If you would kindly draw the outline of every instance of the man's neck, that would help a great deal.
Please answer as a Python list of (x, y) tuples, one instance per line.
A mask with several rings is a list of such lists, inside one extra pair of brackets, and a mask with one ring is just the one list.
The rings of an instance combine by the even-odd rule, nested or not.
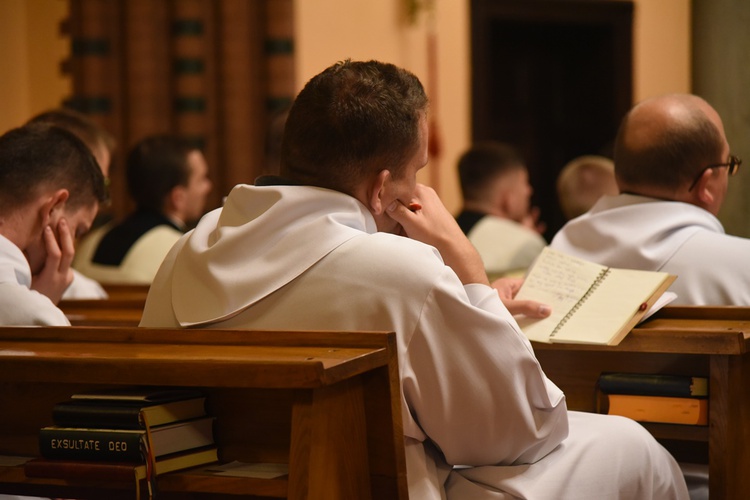
[(19, 213), (15, 214), (5, 215), (0, 218), (0, 234), (10, 241), (22, 250), (28, 245), (31, 238), (31, 232), (28, 230), (31, 226), (31, 222), (23, 219), (23, 213)]
[(171, 209), (165, 209), (162, 211), (162, 215), (179, 228), (184, 231), (187, 227), (187, 223), (185, 222), (185, 218), (177, 210)]
[(466, 200), (463, 205), (463, 210), (468, 211), (503, 217), (501, 214), (498, 214), (498, 210), (490, 204), (480, 201)]

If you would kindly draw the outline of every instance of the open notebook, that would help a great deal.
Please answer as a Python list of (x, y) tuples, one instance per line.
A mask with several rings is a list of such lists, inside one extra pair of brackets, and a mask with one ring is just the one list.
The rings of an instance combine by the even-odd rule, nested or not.
[(676, 298), (674, 293), (666, 291), (676, 277), (664, 272), (658, 272), (611, 268), (577, 258), (549, 248), (544, 249), (528, 273), (521, 288), (515, 298), (521, 300), (535, 300), (551, 306), (553, 314), (543, 319), (534, 319), (521, 316), (517, 318), (518, 324), (530, 340), (549, 343), (555, 342), (617, 345), (631, 329), (646, 317)]

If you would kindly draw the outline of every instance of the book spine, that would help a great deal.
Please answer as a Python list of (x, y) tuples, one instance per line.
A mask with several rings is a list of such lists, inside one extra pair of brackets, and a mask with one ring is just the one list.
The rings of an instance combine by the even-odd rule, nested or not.
[(143, 457), (141, 448), (143, 434), (139, 432), (121, 432), (109, 429), (87, 429), (53, 428), (48, 427), (40, 429), (39, 438), (40, 454), (46, 458), (132, 462), (143, 462)]
[(28, 477), (69, 479), (109, 480), (122, 482), (130, 481), (144, 474), (140, 470), (145, 466), (132, 463), (89, 461), (57, 460), (37, 459), (24, 463), (24, 474)]
[(633, 395), (608, 394), (609, 405), (608, 414), (627, 417), (637, 421), (646, 422), (699, 425), (708, 425), (708, 403), (707, 399)]
[(82, 428), (96, 428), (129, 429), (137, 430), (145, 428), (139, 407), (127, 407), (121, 408), (96, 405), (91, 406), (77, 405), (67, 405), (63, 403), (54, 406), (52, 415), (54, 424), (59, 427)]
[(601, 374), (599, 381), (599, 387), (602, 392), (610, 394), (633, 394), (674, 397), (704, 397), (708, 395), (708, 380), (704, 377), (676, 376), (672, 375), (644, 374), (617, 373)]

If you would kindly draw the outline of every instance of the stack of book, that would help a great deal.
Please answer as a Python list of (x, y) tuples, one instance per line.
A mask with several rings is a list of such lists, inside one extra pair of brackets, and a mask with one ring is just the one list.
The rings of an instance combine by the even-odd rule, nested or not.
[(708, 379), (703, 377), (651, 374), (619, 373), (604, 373), (599, 378), (598, 387), (605, 397), (602, 407), (608, 414), (629, 417), (636, 421), (696, 425), (708, 425)]
[(213, 434), (213, 418), (207, 415), (205, 407), (206, 397), (198, 391), (167, 389), (135, 389), (75, 394), (70, 399), (54, 406), (52, 417), (55, 425), (44, 427), (39, 432), (39, 446), (42, 457), (25, 463), (25, 474), (30, 477), (38, 477), (70, 479), (147, 480), (151, 483), (157, 475), (218, 461)]

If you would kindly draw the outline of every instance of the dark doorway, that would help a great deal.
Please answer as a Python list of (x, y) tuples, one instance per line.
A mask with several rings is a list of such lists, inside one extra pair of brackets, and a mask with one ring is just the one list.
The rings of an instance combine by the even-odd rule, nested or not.
[(473, 141), (492, 139), (510, 143), (518, 147), (526, 160), (534, 190), (534, 204), (539, 206), (548, 228), (545, 236), (549, 240), (565, 221), (558, 207), (555, 185), (557, 174), (568, 161), (582, 154), (611, 154), (611, 147), (620, 119), (632, 104), (632, 3), (621, 1), (525, 0), (472, 0), (472, 113)]

